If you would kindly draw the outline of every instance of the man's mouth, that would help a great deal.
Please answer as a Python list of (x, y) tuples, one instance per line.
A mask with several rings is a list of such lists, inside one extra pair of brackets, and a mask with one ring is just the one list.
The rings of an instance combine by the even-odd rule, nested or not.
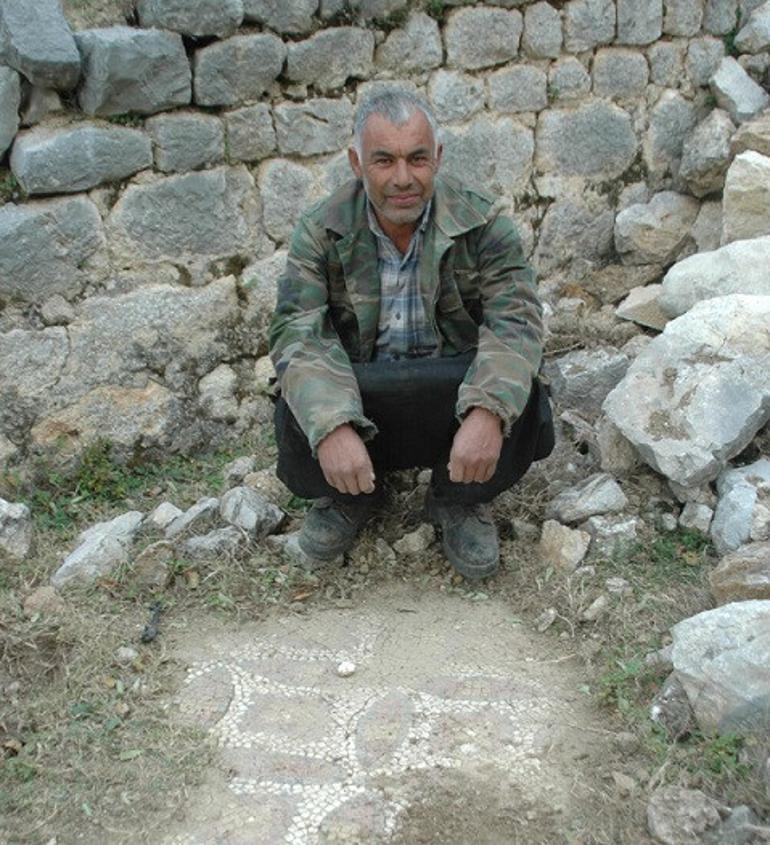
[(395, 205), (404, 206), (412, 205), (419, 201), (419, 194), (403, 194), (399, 195), (391, 195), (389, 198)]

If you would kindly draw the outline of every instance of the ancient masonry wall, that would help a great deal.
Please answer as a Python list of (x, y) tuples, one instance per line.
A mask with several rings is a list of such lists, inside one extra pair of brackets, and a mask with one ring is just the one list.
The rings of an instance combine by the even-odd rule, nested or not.
[(73, 32), (56, 0), (7, 0), (0, 9), (0, 151), (6, 165), (0, 227), (0, 470), (38, 455), (70, 455), (104, 437), (122, 454), (187, 449), (239, 437), (267, 420), (262, 388), (266, 329), (290, 232), (302, 209), (350, 176), (345, 155), (357, 100), (364, 91), (391, 80), (417, 89), (433, 103), (444, 130), (445, 170), (503, 198), (513, 209), (546, 300), (555, 304), (577, 286), (597, 309), (614, 307), (632, 288), (656, 283), (679, 258), (744, 238), (770, 233), (768, 209), (722, 217), (725, 173), (736, 155), (751, 156), (750, 189), (769, 174), (770, 150), (742, 152), (752, 146), (738, 128), (770, 104), (770, 3), (759, 0), (503, 0), (493, 3), (312, 0), (140, 0), (129, 25)]

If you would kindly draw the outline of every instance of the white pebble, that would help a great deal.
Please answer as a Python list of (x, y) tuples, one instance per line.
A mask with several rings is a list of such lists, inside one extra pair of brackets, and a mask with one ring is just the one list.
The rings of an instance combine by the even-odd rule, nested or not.
[(349, 661), (344, 661), (339, 664), (337, 668), (337, 672), (338, 676), (343, 677), (348, 677), (354, 674), (356, 670), (356, 666), (353, 662)]

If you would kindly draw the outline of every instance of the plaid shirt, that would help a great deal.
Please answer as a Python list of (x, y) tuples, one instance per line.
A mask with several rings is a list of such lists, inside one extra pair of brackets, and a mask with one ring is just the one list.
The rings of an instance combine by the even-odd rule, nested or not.
[(367, 207), (369, 226), (376, 237), (381, 296), (380, 311), (374, 358), (378, 360), (397, 360), (401, 357), (423, 357), (437, 354), (438, 344), (433, 328), (425, 313), (419, 287), (419, 264), (423, 250), (424, 234), (428, 224), (431, 210), (432, 199), (426, 207), (405, 254), (401, 254), (390, 238), (383, 232), (369, 203)]

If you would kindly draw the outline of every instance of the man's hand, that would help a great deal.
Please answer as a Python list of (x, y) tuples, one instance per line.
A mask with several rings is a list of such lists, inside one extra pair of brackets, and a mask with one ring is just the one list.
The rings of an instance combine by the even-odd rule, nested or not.
[(338, 427), (320, 441), (317, 450), (318, 459), (327, 483), (342, 493), (349, 494), (371, 493), (375, 490), (374, 483), (375, 477), (372, 464), (367, 450), (360, 436), (351, 425), (346, 423)]
[(502, 447), (502, 436), (501, 419), (495, 414), (483, 408), (477, 407), (471, 410), (464, 419), (454, 438), (450, 454), (448, 466), (450, 481), (463, 483), (488, 481), (494, 474)]

